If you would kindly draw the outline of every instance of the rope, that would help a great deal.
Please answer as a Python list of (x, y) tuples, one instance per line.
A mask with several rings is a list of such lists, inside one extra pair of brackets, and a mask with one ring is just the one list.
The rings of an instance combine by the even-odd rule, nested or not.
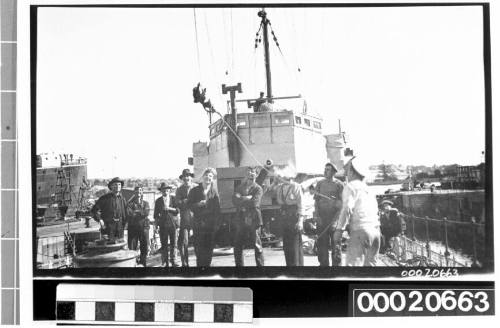
[(196, 8), (193, 8), (194, 19), (195, 33), (196, 45), (197, 55), (197, 59), (199, 74), (201, 80), (201, 69), (200, 58), (199, 45), (198, 36), (197, 23), (196, 12)]
[(225, 75), (227, 75), (229, 74), (228, 70), (229, 71), (230, 62), (228, 50), (227, 33), (226, 21), (226, 17), (224, 13), (224, 9), (222, 9), (222, 17), (223, 25), (224, 45), (224, 50), (226, 62), (226, 70)]
[(211, 57), (212, 65), (213, 76), (215, 77), (216, 75), (216, 70), (215, 59), (213, 51), (211, 44), (211, 40), (208, 26), (208, 22), (205, 10), (204, 12), (204, 17), (205, 27), (207, 35), (208, 47), (209, 48)]
[(231, 33), (231, 71), (234, 72), (235, 64), (234, 57), (235, 59), (234, 52), (234, 35), (233, 20), (232, 7), (230, 10), (230, 15)]

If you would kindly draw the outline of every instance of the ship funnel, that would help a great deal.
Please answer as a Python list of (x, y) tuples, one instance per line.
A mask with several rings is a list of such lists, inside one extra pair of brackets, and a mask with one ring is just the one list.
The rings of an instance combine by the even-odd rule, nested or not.
[(326, 143), (326, 148), (328, 160), (334, 164), (340, 170), (342, 169), (346, 161), (345, 157), (344, 150), (346, 146), (343, 133), (325, 135)]

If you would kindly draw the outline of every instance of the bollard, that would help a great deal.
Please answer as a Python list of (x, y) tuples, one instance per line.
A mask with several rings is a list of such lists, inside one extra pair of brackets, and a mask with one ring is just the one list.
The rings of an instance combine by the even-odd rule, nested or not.
[(425, 216), (425, 220), (426, 236), (426, 246), (425, 246), (427, 251), (427, 255), (430, 260), (431, 256), (430, 242), (429, 229), (429, 217), (427, 216)]
[(471, 266), (472, 267), (479, 267), (479, 264), (477, 260), (476, 240), (476, 229), (475, 225), (476, 221), (475, 222), (475, 217), (471, 217), (472, 238), (473, 248), (473, 260)]
[(448, 268), (449, 264), (449, 256), (450, 256), (448, 244), (447, 224), (447, 219), (445, 216), (443, 219), (444, 226), (445, 242), (445, 253), (444, 253), (446, 265)]

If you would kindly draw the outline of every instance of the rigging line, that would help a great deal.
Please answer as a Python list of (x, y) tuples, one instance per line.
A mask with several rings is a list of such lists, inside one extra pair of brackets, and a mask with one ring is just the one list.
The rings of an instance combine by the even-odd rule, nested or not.
[(207, 36), (208, 46), (210, 52), (212, 64), (212, 71), (214, 79), (217, 76), (216, 71), (215, 59), (211, 43), (210, 35), (208, 27), (208, 22), (206, 14), (206, 11), (204, 11), (204, 18), (205, 28)]
[(254, 90), (256, 93), (257, 89), (257, 74), (258, 76), (257, 67), (257, 52), (258, 44), (259, 44), (258, 40), (260, 37), (260, 35), (262, 27), (262, 23), (260, 23), (258, 32), (256, 34), (255, 39), (254, 54), (253, 52), (254, 58), (254, 68), (253, 72), (254, 72), (253, 78), (254, 84)]
[[(321, 28), (320, 36), (321, 48), (321, 56), (322, 54), (321, 60), (322, 62), (326, 62), (325, 57), (326, 49), (325, 30), (325, 19), (326, 15), (325, 10), (322, 11)], [(325, 70), (327, 69), (321, 69), (320, 72), (320, 89), (324, 92), (322, 92), (323, 94), (326, 90), (326, 84), (324, 83), (325, 77)]]
[(222, 19), (223, 25), (224, 45), (224, 50), (226, 62), (225, 64), (226, 72), (225, 71), (227, 77), (227, 75), (229, 70), (230, 62), (228, 50), (227, 33), (226, 20), (226, 16), (224, 12), (224, 8), (222, 8)]
[[(300, 91), (300, 87), (298, 83), (298, 79), (297, 74), (295, 71), (296, 70), (291, 70), (287, 60), (283, 53), (278, 41), (273, 29), (270, 21), (269, 20), (269, 25), (270, 25), (273, 37), (277, 39), (274, 41), (278, 49), (285, 64), (285, 66), (288, 72), (288, 74), (290, 74), (295, 81), (295, 86), (299, 88), (299, 93)], [(291, 75), (290, 73), (290, 72), (294, 72)]]
[(257, 71), (256, 73), (257, 67), (257, 63), (256, 48), (254, 48), (253, 58), (254, 66), (253, 73), (254, 91), (257, 90)]
[(299, 65), (299, 61), (297, 49), (297, 45), (299, 44), (297, 31), (295, 25), (294, 20), (292, 17), (291, 20), (288, 16), (290, 15), (286, 15), (287, 19), (287, 20), (290, 24), (292, 29), (293, 37), (292, 41), (295, 46), (292, 47), (293, 53), (293, 55), (295, 59), (295, 64), (297, 68), (298, 69), (293, 69), (293, 74), (295, 79), (295, 83), (301, 94), (302, 88), (303, 89), (299, 82), (299, 79), (298, 70), (301, 69)]
[(234, 9), (230, 8), (230, 14), (231, 40), (231, 71), (234, 72), (235, 67), (234, 44), (234, 34), (233, 15), (233, 10)]
[(195, 35), (196, 42), (197, 58), (199, 74), (200, 81), (201, 79), (202, 81), (201, 70), (200, 56), (199, 47), (198, 34), (197, 23), (196, 12), (196, 8), (193, 8), (194, 19)]

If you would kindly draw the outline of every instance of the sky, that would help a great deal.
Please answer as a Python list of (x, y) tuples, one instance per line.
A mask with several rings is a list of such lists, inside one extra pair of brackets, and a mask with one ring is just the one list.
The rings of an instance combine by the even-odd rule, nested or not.
[[(236, 98), (255, 98), (266, 88), (262, 44), (255, 51), (254, 40), (260, 22), (256, 8), (39, 8), (37, 62), (37, 152), (67, 152), (88, 157), (88, 178), (131, 177), (176, 177), (187, 165), (187, 158), (192, 155), (192, 143), (199, 140), (208, 141), (208, 119), (200, 104), (193, 103), (192, 88), (201, 81), (218, 111), (225, 112), (228, 95), (221, 95), (221, 84), (231, 85), (241, 81), (243, 90)], [(361, 155), (370, 163), (419, 164), (478, 164), (485, 149), (484, 78), (482, 31), (482, 12), (480, 7), (397, 7), (389, 8), (266, 8), (281, 51), (271, 42), (273, 96), (303, 95), (310, 110), (323, 116), (323, 134), (337, 132), (339, 119), (356, 154)], [(243, 102), (238, 110), (248, 111)], [(324, 163), (318, 163), (319, 173)]]

